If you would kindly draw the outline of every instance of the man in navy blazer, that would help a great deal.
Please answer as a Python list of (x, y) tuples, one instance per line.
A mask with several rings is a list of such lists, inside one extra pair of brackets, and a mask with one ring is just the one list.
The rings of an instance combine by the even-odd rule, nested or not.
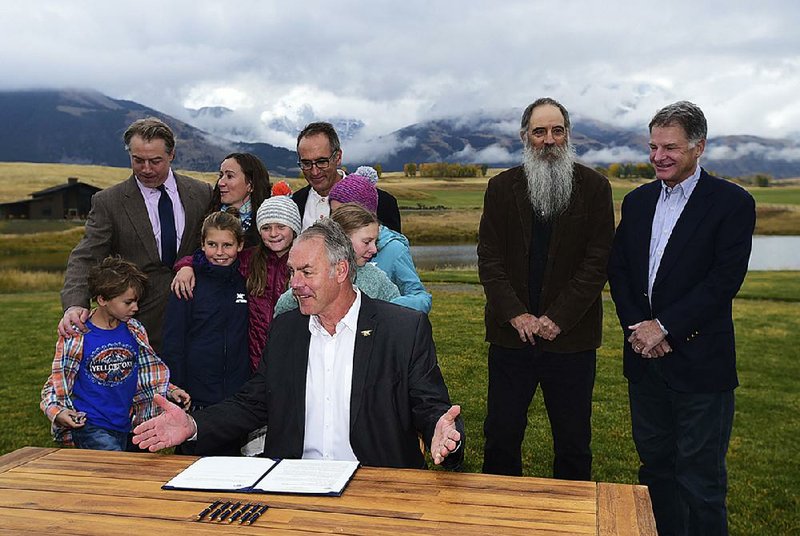
[(236, 395), (223, 402), (188, 415), (158, 395), (156, 401), (166, 412), (134, 429), (134, 443), (153, 452), (195, 437), (198, 455), (267, 424), (264, 455), (273, 458), (298, 458), (359, 460), (363, 465), (422, 469), (426, 464), (420, 445), (421, 438), (435, 463), (451, 469), (460, 467), (464, 454), (464, 429), (459, 406), (452, 406), (436, 357), (430, 322), (424, 313), (367, 297), (353, 286), (355, 257), (350, 240), (336, 223), (326, 217), (298, 236), (289, 254), (290, 285), (300, 307), (275, 318), (258, 372)]
[(707, 123), (699, 107), (683, 100), (661, 109), (650, 122), (650, 159), (658, 180), (640, 187), (626, 196), (609, 263), (609, 283), (624, 335), (624, 374), (628, 380), (633, 436), (641, 462), (638, 480), (649, 487), (659, 534), (727, 534), (727, 476), (725, 458), (731, 433), (734, 408), (734, 389), (737, 385), (732, 302), (746, 275), (755, 221), (755, 200), (742, 187), (707, 174), (698, 163), (706, 145)]

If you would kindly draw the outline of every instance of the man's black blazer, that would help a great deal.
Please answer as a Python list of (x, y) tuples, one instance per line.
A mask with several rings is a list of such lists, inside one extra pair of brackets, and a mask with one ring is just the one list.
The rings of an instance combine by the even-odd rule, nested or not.
[[(354, 353), (350, 414), (350, 442), (356, 456), (363, 465), (388, 467), (425, 468), (425, 462), (419, 446), (419, 431), (428, 449), (438, 420), (451, 406), (449, 395), (437, 362), (430, 324), (426, 315), (410, 309), (371, 299), (362, 293)], [(237, 395), (219, 404), (193, 414), (198, 426), (197, 453), (202, 453), (264, 425), (268, 426), (264, 455), (271, 458), (301, 458), (303, 453), (307, 369), (310, 334), (308, 327), (309, 318), (296, 309), (276, 317), (273, 321), (261, 364), (256, 374)], [(445, 459), (444, 465), (449, 468), (459, 467), (463, 458), (464, 422), (459, 418), (457, 425), (462, 435), (462, 447)]]
[(648, 301), (648, 270), (651, 229), (657, 201), (662, 189), (661, 181), (651, 182), (629, 193), (623, 201), (621, 221), (616, 234), (609, 264), (609, 284), (626, 341), (624, 345), (624, 374), (630, 381), (637, 382), (642, 376), (647, 359), (634, 352), (627, 340), (630, 333), (628, 326), (643, 320), (658, 318), (669, 332), (667, 339), (673, 351), (660, 359), (667, 384), (674, 390), (686, 392), (714, 392), (734, 389), (738, 384), (735, 363), (735, 345), (731, 303), (742, 283), (747, 271), (755, 222), (755, 204), (751, 195), (738, 185), (711, 176), (703, 170), (696, 186), (673, 230), (663, 255), (652, 291), (652, 299)]
[[(378, 203), (377, 218), (382, 224), (402, 234), (401, 225), (401, 219), (397, 200), (393, 195), (381, 189), (377, 189), (378, 195)], [(293, 193), (292, 198), (297, 205), (302, 219), (309, 192), (311, 187), (308, 185)]]

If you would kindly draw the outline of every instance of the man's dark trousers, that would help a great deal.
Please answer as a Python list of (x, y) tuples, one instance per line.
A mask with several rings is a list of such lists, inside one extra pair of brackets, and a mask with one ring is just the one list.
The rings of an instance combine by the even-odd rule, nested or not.
[(541, 352), (532, 345), (518, 350), (490, 344), (488, 356), (489, 368), (488, 410), (484, 426), (485, 446), (483, 472), (493, 474), (522, 475), (521, 447), (527, 422), (528, 408), (538, 386), (541, 385), (545, 404), (552, 430), (554, 445), (553, 476), (560, 479), (579, 480), (591, 480), (591, 413), (592, 393), (596, 370), (596, 350), (571, 353)]
[[(727, 535), (727, 513), (725, 499), (727, 486), (726, 455), (732, 428), (734, 409), (733, 390), (707, 393), (689, 393), (674, 391), (668, 387), (661, 373), (662, 361), (651, 359), (640, 381), (629, 384), (633, 437), (642, 464), (639, 470), (639, 482), (649, 487), (659, 535)], [(670, 359), (669, 354), (661, 359)]]

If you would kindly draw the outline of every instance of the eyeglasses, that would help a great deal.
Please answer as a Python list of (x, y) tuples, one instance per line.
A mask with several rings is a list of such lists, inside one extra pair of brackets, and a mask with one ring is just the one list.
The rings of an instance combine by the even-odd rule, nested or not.
[(300, 160), (296, 163), (301, 169), (307, 171), (311, 169), (315, 166), (320, 170), (324, 170), (328, 168), (331, 164), (331, 160), (338, 151), (339, 150), (334, 150), (328, 158), (322, 158), (314, 160)]
[[(553, 126), (549, 131), (554, 139), (559, 139), (563, 138), (566, 134), (566, 128), (561, 126)], [(548, 129), (543, 127), (538, 127), (531, 130), (531, 134), (534, 138), (541, 139), (547, 137)]]

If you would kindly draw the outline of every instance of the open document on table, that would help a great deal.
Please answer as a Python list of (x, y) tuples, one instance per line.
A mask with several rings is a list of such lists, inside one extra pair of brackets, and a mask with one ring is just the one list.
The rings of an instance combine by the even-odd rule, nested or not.
[(305, 460), (286, 459), (278, 461), (266, 458), (210, 456), (199, 459), (161, 487), (167, 489), (219, 491), (246, 493), (288, 493), (337, 496), (342, 494), (359, 465), (357, 461)]

